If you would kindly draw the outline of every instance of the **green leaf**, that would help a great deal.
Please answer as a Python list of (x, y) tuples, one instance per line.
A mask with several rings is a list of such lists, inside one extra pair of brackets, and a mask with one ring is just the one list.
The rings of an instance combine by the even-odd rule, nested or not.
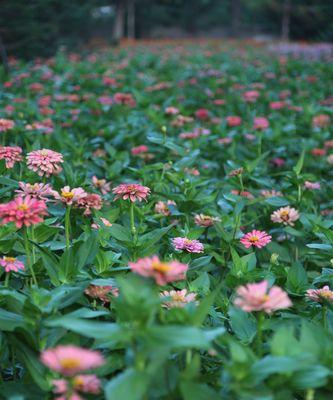
[(185, 381), (181, 382), (180, 387), (181, 393), (184, 400), (220, 400), (221, 396), (206, 384), (193, 382), (189, 381)]
[(302, 265), (298, 262), (297, 262), (292, 265), (288, 272), (287, 279), (287, 287), (291, 292), (298, 293), (302, 293), (307, 287), (308, 281), (307, 274), (305, 270)]
[(105, 394), (106, 400), (114, 400), (118, 399), (129, 400), (142, 400), (147, 392), (150, 382), (151, 378), (147, 373), (130, 368), (120, 374), (106, 384), (105, 390)]
[(234, 307), (230, 307), (229, 311), (230, 323), (232, 329), (240, 340), (246, 343), (251, 343), (256, 335), (257, 330), (257, 326), (256, 319), (252, 315)]
[(83, 243), (82, 243), (75, 257), (77, 261), (77, 267), (79, 271), (86, 265), (91, 264), (94, 260), (97, 254), (99, 246), (98, 236), (96, 232), (90, 235), (90, 237)]
[(112, 224), (112, 225), (109, 229), (111, 236), (120, 241), (131, 241), (132, 239), (131, 233), (130, 230), (121, 225), (117, 224)]
[(293, 171), (297, 174), (295, 175), (300, 175), (301, 171), (303, 167), (305, 154), (305, 149), (303, 149), (298, 161), (295, 167), (293, 167)]
[(0, 330), (5, 331), (12, 331), (20, 327), (26, 327), (26, 324), (23, 317), (20, 315), (7, 311), (3, 309), (0, 309)]

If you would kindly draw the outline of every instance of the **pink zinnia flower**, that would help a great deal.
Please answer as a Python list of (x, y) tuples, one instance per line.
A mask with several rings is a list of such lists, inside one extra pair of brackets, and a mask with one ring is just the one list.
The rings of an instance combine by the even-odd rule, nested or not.
[(262, 196), (266, 198), (275, 197), (283, 197), (283, 196), (282, 192), (278, 191), (277, 191), (273, 189), (274, 190), (261, 190), (261, 192), (260, 192)]
[(269, 121), (264, 117), (255, 117), (254, 120), (253, 129), (258, 130), (263, 130), (268, 128), (269, 126)]
[(323, 302), (326, 300), (327, 301), (332, 301), (333, 303), (333, 291), (330, 290), (329, 285), (328, 287), (327, 285), (320, 289), (308, 289), (306, 293), (306, 296), (310, 299), (314, 301), (322, 303)]
[(53, 191), (52, 193), (55, 199), (59, 200), (66, 204), (66, 205), (70, 206), (74, 203), (76, 203), (87, 196), (87, 193), (81, 187), (77, 188), (70, 189), (70, 186), (66, 186), (62, 188), (60, 193)]
[(47, 210), (46, 204), (44, 201), (35, 199), (28, 196), (24, 197), (20, 196), (13, 200), (8, 203), (0, 204), (0, 217), (2, 220), (1, 224), (6, 224), (12, 222), (14, 222), (17, 228), (21, 228), (23, 225), (28, 226), (36, 224), (42, 222), (44, 216), (48, 215)]
[(315, 127), (322, 128), (329, 127), (329, 126), (331, 122), (329, 115), (324, 114), (320, 114), (318, 115), (313, 117), (312, 122), (312, 126)]
[(148, 152), (148, 147), (145, 145), (139, 145), (141, 146), (133, 147), (131, 150), (132, 155), (138, 155), (142, 153)]
[(19, 182), (19, 187), (21, 188), (15, 191), (20, 196), (29, 196), (32, 198), (36, 198), (36, 199), (40, 200), (49, 201), (48, 200), (47, 196), (51, 196), (53, 193), (52, 187), (48, 184), (39, 183), (31, 184), (29, 183)]
[(110, 188), (110, 184), (112, 184), (108, 182), (104, 179), (99, 179), (95, 176), (92, 177), (92, 182), (95, 187), (99, 190), (100, 190), (103, 195), (105, 195), (111, 190)]
[(102, 356), (98, 351), (94, 351), (82, 348), (72, 345), (60, 345), (55, 348), (44, 350), (41, 355), (41, 362), (49, 368), (65, 376), (73, 376), (84, 371), (99, 367), (105, 363), (105, 362)]
[(257, 283), (247, 284), (246, 286), (242, 286), (237, 289), (237, 296), (235, 300), (234, 299), (234, 304), (241, 309), (246, 312), (259, 311), (263, 311), (267, 313), (272, 313), (273, 311), (290, 307), (292, 303), (287, 294), (287, 293), (280, 288), (276, 286), (271, 287), (268, 291), (268, 283), (265, 279), (264, 281)]
[(13, 257), (9, 257), (5, 256), (4, 257), (0, 259), (0, 265), (4, 268), (7, 273), (12, 271), (17, 272), (20, 270), (24, 270), (25, 268), (24, 263), (20, 261)]
[(102, 207), (103, 201), (100, 195), (92, 193), (88, 193), (83, 197), (77, 201), (77, 206), (80, 208), (85, 208), (84, 215), (90, 215), (92, 209), (96, 210), (100, 210)]
[(165, 113), (169, 115), (175, 115), (179, 113), (179, 109), (175, 107), (169, 106), (171, 107), (167, 107), (165, 110)]
[(202, 214), (198, 214), (194, 216), (194, 221), (196, 225), (204, 227), (209, 227), (215, 225), (213, 224), (220, 221), (220, 218), (216, 217), (214, 217)]
[(123, 200), (127, 200), (128, 199), (132, 202), (146, 200), (147, 197), (150, 193), (150, 188), (137, 184), (132, 183), (130, 184), (121, 184), (112, 190), (115, 195), (116, 195), (114, 199), (115, 200), (122, 198)]
[(240, 240), (240, 241), (246, 248), (250, 248), (251, 246), (259, 248), (265, 247), (267, 244), (271, 242), (271, 236), (269, 235), (264, 231), (253, 230), (253, 231), (246, 233)]
[(305, 181), (304, 185), (305, 189), (314, 190), (319, 190), (321, 188), (321, 184), (319, 182), (315, 182)]
[(196, 240), (192, 240), (185, 237), (184, 238), (180, 237), (175, 237), (177, 238), (172, 239), (172, 243), (175, 249), (178, 250), (184, 250), (191, 253), (201, 253), (204, 251), (204, 247), (202, 243), (200, 241)]
[(0, 160), (3, 159), (5, 160), (5, 165), (7, 169), (9, 169), (13, 168), (16, 162), (18, 162), (22, 161), (22, 150), (20, 147), (16, 146), (13, 147), (9, 146), (0, 146)]
[(4, 132), (8, 130), (13, 128), (15, 126), (15, 122), (13, 120), (0, 118), (0, 132)]
[(278, 110), (283, 109), (286, 105), (286, 103), (282, 101), (278, 101), (274, 102), (271, 102), (269, 105), (270, 109), (274, 110)]
[(134, 107), (136, 106), (136, 102), (132, 95), (133, 94), (126, 93), (122, 93), (118, 92), (117, 94), (116, 92), (113, 98), (115, 103), (125, 105), (130, 107)]
[(170, 211), (169, 206), (176, 206), (176, 204), (174, 201), (170, 200), (169, 199), (166, 203), (162, 201), (158, 201), (155, 205), (154, 209), (156, 213), (165, 215), (166, 216), (170, 215)]
[(237, 116), (227, 116), (226, 119), (227, 125), (230, 127), (235, 127), (241, 125), (242, 121), (241, 117)]
[(185, 275), (188, 268), (188, 264), (183, 264), (177, 261), (172, 261), (166, 262), (160, 261), (157, 256), (156, 256), (139, 259), (137, 262), (130, 262), (129, 265), (132, 270), (136, 273), (145, 277), (151, 277), (155, 280), (158, 285), (164, 285), (170, 282), (176, 281), (180, 280), (185, 279)]
[(62, 170), (61, 166), (58, 164), (63, 163), (63, 158), (62, 154), (48, 149), (39, 150), (33, 151), (27, 154), (27, 162), (28, 168), (38, 173), (39, 176), (44, 176), (48, 177), (53, 174), (59, 174)]
[(271, 221), (277, 223), (282, 223), (286, 225), (294, 226), (294, 222), (299, 219), (299, 212), (294, 208), (289, 207), (291, 206), (285, 206), (287, 207), (282, 207), (279, 209), (273, 212), (271, 216)]
[(186, 306), (187, 304), (192, 303), (198, 304), (198, 301), (196, 301), (196, 293), (188, 293), (187, 289), (181, 289), (183, 290), (178, 290), (164, 291), (160, 293), (160, 297), (162, 301), (163, 299), (162, 307), (169, 309), (172, 308), (182, 308)]
[(97, 377), (97, 376), (92, 374), (89, 374), (85, 375), (78, 375), (73, 378), (73, 384), (74, 390), (76, 390), (80, 392), (87, 393), (97, 394), (100, 392), (101, 382)]
[(243, 93), (242, 98), (243, 96), (244, 101), (251, 103), (255, 103), (256, 102), (260, 95), (260, 93), (259, 92), (255, 90), (250, 90), (252, 91), (247, 91)]
[[(113, 226), (112, 225), (112, 223), (108, 220), (105, 218), (101, 217), (99, 218), (101, 222), (102, 222), (104, 226), (109, 227)], [(94, 223), (90, 226), (94, 229), (100, 229), (101, 227), (98, 223)]]
[(208, 110), (204, 108), (202, 108), (198, 109), (195, 113), (196, 118), (197, 118), (201, 120), (207, 120), (209, 117), (209, 110)]
[(85, 294), (93, 298), (97, 298), (103, 302), (105, 303), (109, 303), (110, 301), (110, 296), (118, 297), (119, 293), (119, 289), (115, 287), (111, 286), (107, 286), (89, 285), (85, 290)]

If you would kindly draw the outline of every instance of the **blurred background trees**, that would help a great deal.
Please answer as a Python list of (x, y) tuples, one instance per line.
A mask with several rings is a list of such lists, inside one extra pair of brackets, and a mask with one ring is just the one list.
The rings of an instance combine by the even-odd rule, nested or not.
[(101, 40), (107, 43), (115, 42), (123, 38), (196, 37), (241, 37), (266, 36), (274, 38), (328, 41), (333, 40), (333, 2), (329, 0), (0, 0), (0, 34), (5, 47), (9, 54), (28, 58), (38, 56), (50, 56), (61, 46), (73, 49), (90, 41)]

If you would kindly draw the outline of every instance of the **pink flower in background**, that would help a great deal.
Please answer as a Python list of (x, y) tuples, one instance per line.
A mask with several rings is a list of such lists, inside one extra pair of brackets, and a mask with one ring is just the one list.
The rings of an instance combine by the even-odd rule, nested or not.
[(313, 117), (312, 121), (312, 125), (313, 127), (324, 128), (329, 127), (331, 122), (329, 115), (324, 114), (320, 114), (318, 115)]
[(252, 91), (248, 91), (244, 92), (242, 96), (244, 101), (247, 102), (251, 103), (255, 103), (260, 96), (260, 94), (259, 92), (255, 90), (250, 90)]
[(294, 222), (298, 220), (300, 216), (298, 211), (296, 209), (289, 206), (285, 206), (287, 207), (282, 207), (279, 209), (273, 212), (271, 216), (271, 221), (277, 223), (281, 223), (285, 225), (287, 225), (294, 226)]
[(240, 308), (246, 312), (259, 311), (263, 311), (267, 313), (271, 313), (276, 310), (283, 309), (290, 307), (292, 303), (287, 294), (287, 293), (280, 288), (276, 286), (274, 286), (268, 289), (268, 283), (265, 279), (264, 281), (257, 283), (248, 284), (244, 286), (239, 287), (236, 292), (237, 296), (234, 302), (235, 306)]
[(184, 139), (194, 139), (199, 137), (200, 136), (199, 132), (184, 132), (179, 134), (179, 138)]
[(68, 377), (76, 375), (78, 373), (102, 366), (105, 362), (101, 354), (97, 351), (90, 350), (72, 345), (59, 345), (59, 346), (49, 349), (43, 351), (40, 358), (42, 363), (52, 370)]
[(22, 161), (22, 151), (21, 147), (15, 146), (14, 147), (8, 146), (0, 146), (0, 160), (4, 159), (6, 168), (9, 169), (13, 168), (16, 162), (18, 162)]
[(202, 243), (200, 241), (196, 240), (192, 240), (185, 237), (177, 237), (173, 239), (172, 238), (172, 243), (175, 249), (178, 250), (184, 250), (191, 253), (201, 253), (204, 251), (204, 247)]
[(175, 107), (169, 106), (171, 107), (167, 107), (165, 110), (165, 113), (169, 115), (175, 115), (179, 113), (179, 109)]
[(52, 193), (55, 199), (59, 200), (69, 206), (70, 206), (74, 203), (76, 203), (80, 200), (86, 197), (88, 195), (87, 194), (82, 187), (70, 189), (70, 187), (66, 186), (62, 188), (60, 193), (56, 192), (58, 191), (53, 191)]
[(268, 128), (269, 126), (269, 121), (264, 117), (255, 117), (254, 120), (253, 129), (258, 130), (264, 130)]
[(192, 303), (198, 304), (198, 301), (196, 301), (196, 293), (188, 293), (187, 289), (181, 289), (183, 290), (178, 290), (164, 291), (160, 293), (160, 297), (163, 302), (161, 306), (168, 309), (175, 308), (182, 308), (186, 306), (187, 304)]
[(102, 208), (103, 202), (103, 201), (100, 195), (92, 193), (88, 193), (83, 197), (79, 199), (78, 198), (77, 205), (79, 208), (85, 208), (84, 215), (90, 215), (92, 209), (96, 210), (100, 210)]
[(202, 108), (198, 109), (195, 113), (196, 118), (197, 118), (201, 120), (205, 120), (209, 119), (209, 110), (208, 110), (204, 108)]
[(319, 182), (315, 182), (305, 181), (304, 186), (305, 189), (313, 190), (317, 190), (321, 189), (321, 184)]
[(110, 96), (101, 96), (98, 98), (98, 102), (103, 105), (112, 105), (114, 102), (113, 98)]
[(39, 176), (44, 176), (48, 177), (54, 174), (59, 174), (62, 170), (60, 164), (63, 163), (63, 154), (47, 149), (39, 150), (33, 151), (27, 154), (27, 162), (28, 168), (38, 173)]
[(232, 143), (233, 139), (230, 137), (224, 137), (226, 138), (221, 138), (216, 141), (220, 144), (227, 145)]
[(92, 177), (92, 182), (94, 186), (95, 187), (99, 190), (100, 190), (103, 195), (106, 195), (111, 190), (110, 187), (111, 183), (106, 181), (105, 179), (99, 179), (95, 176)]
[(281, 158), (275, 157), (277, 158), (273, 158), (271, 161), (272, 164), (276, 167), (281, 167), (285, 164), (285, 160)]
[(131, 150), (132, 155), (137, 155), (143, 153), (148, 152), (148, 147), (145, 145), (139, 145), (141, 146), (133, 147)]
[(139, 259), (139, 260), (135, 262), (129, 262), (129, 265), (132, 271), (136, 273), (145, 277), (151, 277), (155, 280), (158, 285), (164, 285), (170, 282), (172, 282), (185, 279), (185, 275), (188, 268), (188, 264), (183, 264), (177, 261), (170, 261), (168, 262), (160, 261), (157, 256), (156, 256)]
[(156, 213), (165, 215), (166, 216), (170, 215), (170, 211), (169, 206), (176, 206), (176, 204), (174, 201), (170, 200), (169, 199), (166, 203), (162, 201), (158, 201), (155, 205), (154, 209)]
[(261, 192), (260, 192), (262, 196), (266, 198), (275, 197), (283, 197), (283, 196), (282, 192), (278, 191), (277, 191), (273, 189), (274, 190), (261, 190)]
[(239, 196), (244, 197), (250, 200), (253, 199), (254, 199), (254, 197), (250, 192), (246, 191), (241, 191), (237, 190), (233, 189), (235, 190), (231, 190), (231, 192), (234, 196), (235, 195)]
[(212, 226), (217, 222), (221, 221), (220, 218), (202, 214), (198, 214), (194, 216), (194, 221), (196, 225), (204, 227), (208, 227)]
[(116, 104), (120, 104), (125, 105), (130, 107), (134, 107), (136, 106), (136, 102), (132, 95), (132, 94), (117, 92), (113, 97), (114, 101)]
[(275, 102), (271, 102), (269, 105), (270, 109), (275, 110), (279, 110), (285, 108), (286, 104), (286, 103), (282, 101), (279, 101)]
[(0, 132), (6, 132), (6, 131), (14, 128), (15, 124), (16, 123), (12, 120), (8, 119), (0, 118)]
[(23, 225), (28, 226), (36, 224), (42, 222), (44, 216), (48, 215), (46, 204), (44, 201), (35, 199), (28, 196), (25, 197), (19, 196), (13, 200), (8, 203), (0, 204), (0, 217), (2, 220), (1, 224), (6, 224), (12, 222), (14, 222), (17, 228), (21, 228)]
[(242, 121), (241, 117), (237, 116), (227, 116), (226, 119), (227, 125), (230, 127), (236, 127), (240, 125), (241, 125)]
[(264, 231), (263, 231), (254, 230), (250, 232), (245, 234), (240, 240), (240, 241), (246, 248), (255, 247), (259, 248), (259, 249), (266, 246), (267, 244), (271, 242), (271, 236), (269, 235)]
[(31, 198), (35, 198), (39, 200), (48, 201), (48, 196), (52, 196), (53, 195), (53, 191), (51, 185), (47, 184), (39, 183), (31, 184), (29, 183), (19, 182), (19, 187), (21, 188), (15, 191), (18, 195), (19, 196), (30, 196)]
[(114, 201), (121, 198), (121, 199), (125, 200), (129, 199), (132, 202), (146, 200), (150, 193), (150, 188), (137, 184), (132, 183), (130, 184), (121, 184), (113, 189), (112, 188), (112, 192), (116, 195), (114, 199)]
[(24, 263), (20, 261), (13, 257), (9, 257), (5, 256), (4, 257), (0, 259), (0, 265), (4, 268), (6, 273), (13, 271), (13, 272), (17, 272), (20, 270), (24, 270), (25, 268)]
[[(105, 218), (101, 217), (99, 218), (101, 222), (102, 222), (105, 227), (111, 227), (112, 225), (112, 223), (108, 220)], [(100, 229), (101, 227), (98, 223), (94, 223), (90, 226), (94, 229)]]
[(96, 375), (89, 374), (85, 375), (78, 375), (73, 378), (73, 382), (74, 390), (76, 390), (80, 392), (87, 393), (98, 394), (100, 391), (101, 383), (99, 379), (98, 379)]
[(119, 289), (115, 287), (111, 286), (106, 286), (90, 285), (84, 291), (86, 295), (93, 298), (97, 298), (103, 302), (105, 303), (109, 303), (110, 301), (110, 296), (118, 297), (119, 295)]
[(329, 285), (328, 287), (327, 285), (320, 289), (308, 289), (306, 293), (306, 296), (310, 299), (317, 302), (332, 301), (333, 303), (333, 291), (330, 290)]

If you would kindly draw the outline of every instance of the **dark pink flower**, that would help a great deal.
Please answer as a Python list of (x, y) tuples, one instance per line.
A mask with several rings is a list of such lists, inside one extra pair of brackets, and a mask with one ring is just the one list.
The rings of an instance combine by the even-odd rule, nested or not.
[(132, 183), (130, 184), (121, 184), (112, 190), (115, 195), (116, 195), (114, 199), (115, 200), (122, 198), (121, 199), (125, 200), (129, 199), (132, 202), (146, 200), (147, 197), (150, 193), (150, 188), (137, 184)]
[(246, 248), (255, 247), (260, 248), (264, 247), (269, 243), (271, 242), (271, 236), (269, 235), (264, 231), (262, 231), (254, 230), (250, 232), (245, 234), (240, 240), (240, 241)]
[(3, 159), (5, 160), (5, 164), (7, 169), (9, 169), (13, 168), (16, 162), (18, 162), (22, 161), (22, 151), (21, 147), (16, 146), (10, 147), (12, 146), (0, 146), (0, 160)]

